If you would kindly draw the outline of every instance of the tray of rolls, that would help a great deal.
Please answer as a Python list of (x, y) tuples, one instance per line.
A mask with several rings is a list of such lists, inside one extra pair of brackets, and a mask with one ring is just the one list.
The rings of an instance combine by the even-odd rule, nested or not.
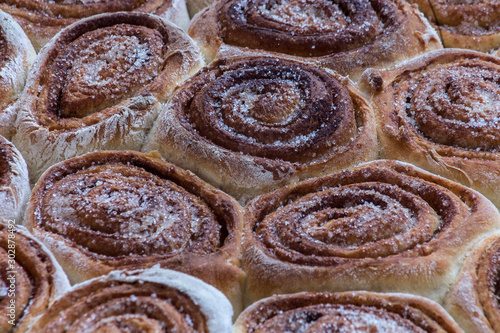
[(473, 2), (402, 0), (182, 0), (48, 2), (14, 0), (0, 5), (0, 332), (411, 332), (500, 332), (500, 110), (500, 3), (496, 0)]

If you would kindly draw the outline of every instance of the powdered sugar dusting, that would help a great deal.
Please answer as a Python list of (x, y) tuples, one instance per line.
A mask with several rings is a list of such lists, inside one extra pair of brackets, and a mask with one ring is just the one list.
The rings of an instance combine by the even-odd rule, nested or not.
[(448, 314), (438, 305), (422, 297), (396, 293), (379, 293), (359, 291), (334, 293), (322, 292), (303, 292), (286, 295), (275, 295), (256, 302), (249, 306), (239, 317), (234, 326), (235, 331), (252, 333), (271, 332), (412, 332), (451, 331), (460, 330)]
[[(500, 147), (500, 89), (500, 72), (486, 66), (479, 61), (472, 61), (468, 64), (456, 64), (433, 70), (419, 77), (409, 91), (409, 103), (405, 106), (410, 119), (420, 132), (437, 143), (481, 151), (498, 151)], [(439, 131), (437, 126), (441, 126)]]
[[(42, 216), (45, 223), (44, 227), (58, 234), (67, 235), (71, 241), (103, 254), (112, 256), (119, 255), (144, 255), (179, 252), (191, 247), (196, 241), (199, 251), (215, 251), (219, 241), (219, 227), (212, 212), (191, 194), (169, 181), (145, 172), (138, 167), (114, 165), (110, 164), (103, 170), (96, 166), (67, 177), (47, 192), (44, 202), (51, 202), (42, 209)], [(199, 234), (207, 233), (210, 239), (199, 241)], [(102, 244), (96, 242), (98, 238), (102, 238), (107, 247), (102, 248)]]
[(291, 1), (283, 1), (274, 3), (270, 5), (264, 2), (258, 8), (260, 14), (272, 20), (283, 24), (292, 26), (303, 33), (312, 31), (319, 32), (329, 32), (341, 30), (347, 25), (351, 23), (350, 17), (345, 15), (336, 4), (323, 0), (293, 0)]
[[(209, 332), (229, 333), (232, 329), (232, 316), (233, 312), (232, 307), (228, 300), (220, 291), (198, 279), (183, 273), (182, 273), (155, 267), (145, 270), (123, 272), (125, 271), (115, 271), (104, 277), (90, 280), (74, 286), (72, 290), (77, 290), (100, 280), (114, 281), (126, 283), (141, 283), (150, 282), (165, 285), (177, 289), (181, 292), (189, 296), (200, 309), (207, 321), (207, 328)], [(134, 302), (132, 297), (131, 301)]]
[[(285, 125), (291, 122), (305, 106), (305, 101), (308, 97), (308, 91), (302, 91), (296, 81), (288, 80), (279, 80), (275, 83), (263, 82), (256, 82), (252, 87), (235, 85), (222, 93), (221, 98), (221, 105), (215, 105), (216, 108), (223, 108), (234, 117), (238, 119), (242, 122), (251, 123), (260, 123), (278, 125)], [(227, 131), (231, 131), (230, 127), (226, 127)]]
[[(133, 16), (144, 15), (145, 25), (130, 23), (126, 13), (122, 13), (115, 17), (111, 14), (103, 14), (74, 23), (51, 40), (42, 51), (34, 65), (21, 100), (17, 124), (18, 130), (13, 140), (22, 149), (30, 171), (31, 182), (35, 182), (48, 167), (58, 162), (90, 151), (120, 149), (140, 150), (146, 136), (158, 114), (161, 101), (165, 100), (178, 83), (200, 65), (201, 59), (199, 51), (190, 38), (177, 27), (154, 16), (137, 13)], [(75, 39), (71, 39), (71, 45), (60, 45), (68, 32), (79, 29), (91, 20), (111, 22), (125, 22), (89, 31)], [(148, 28), (158, 25), (158, 29)], [(169, 41), (169, 45), (164, 45), (165, 41)], [(57, 59), (52, 56), (58, 54)]]
[[(145, 44), (138, 41), (137, 37), (133, 36), (126, 39), (120, 39), (108, 37), (101, 41), (106, 46), (106, 50), (98, 56), (99, 58), (86, 61), (89, 58), (93, 51), (86, 50), (79, 59), (82, 64), (82, 68), (75, 71), (81, 72), (85, 82), (90, 86), (104, 86), (108, 84), (113, 80), (119, 80), (120, 78), (103, 76), (100, 72), (106, 72), (108, 66), (113, 66), (115, 62), (121, 63), (123, 60), (129, 67), (124, 70), (122, 75), (127, 75), (141, 69), (148, 60), (150, 56), (150, 52)], [(146, 80), (147, 78), (141, 77), (141, 80)], [(157, 76), (157, 70), (153, 75)]]
[[(383, 257), (409, 250), (431, 239), (441, 224), (441, 217), (423, 199), (414, 194), (392, 185), (382, 183), (378, 184), (368, 182), (354, 185), (326, 188), (314, 194), (309, 194), (286, 205), (267, 216), (260, 222), (256, 231), (257, 237), (270, 248), (278, 247), (286, 251), (295, 251), (298, 257), (305, 256), (358, 257)], [(280, 256), (280, 250), (275, 254)]]

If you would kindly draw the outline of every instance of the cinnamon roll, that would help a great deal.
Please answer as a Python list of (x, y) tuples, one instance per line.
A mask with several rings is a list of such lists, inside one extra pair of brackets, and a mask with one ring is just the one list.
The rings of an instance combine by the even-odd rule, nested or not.
[(443, 45), (448, 48), (465, 48), (485, 52), (500, 47), (500, 3), (496, 0), (488, 0), (482, 1), (478, 0), (468, 1), (436, 0), (409, 0), (409, 2), (417, 4), (419, 9), (424, 13), (426, 17), (438, 30), (441, 37)]
[(277, 295), (263, 300), (251, 305), (238, 317), (233, 329), (233, 333), (288, 332), (305, 332), (309, 333), (318, 332), (441, 332), (458, 333), (462, 331), (454, 321), (441, 306), (425, 298), (406, 294), (386, 294), (366, 292), (324, 293), (305, 292), (291, 295)]
[(163, 110), (153, 128), (143, 151), (157, 151), (168, 160), (184, 168), (191, 170), (210, 183), (224, 190), (243, 202), (262, 192), (300, 179), (343, 169), (355, 164), (375, 158), (378, 151), (372, 109), (358, 90), (349, 80), (326, 70), (289, 60), (266, 57), (219, 59), (203, 69), (176, 91)]
[(31, 192), (27, 167), (25, 162), (19, 151), (15, 148), (13, 144), (0, 135), (0, 221), (14, 220), (18, 223), (22, 223), (22, 219), (24, 214), (24, 210)]
[(406, 161), (476, 189), (500, 207), (500, 121), (500, 59), (477, 52), (462, 50), (443, 50), (433, 52), (408, 62), (397, 68), (385, 71), (367, 70), (363, 75), (360, 86), (369, 87), (374, 108), (378, 117), (381, 157)]
[(324, 67), (331, 68), (343, 75), (349, 75), (353, 80), (357, 80), (364, 69), (371, 67), (385, 68), (433, 49), (441, 48), (439, 37), (423, 16), (414, 8), (404, 1), (398, 0), (358, 0), (354, 1), (334, 0), (282, 0), (278, 1), (264, 0), (219, 0), (195, 17), (188, 28), (188, 32), (198, 44), (209, 61), (214, 58), (221, 47), (218, 57), (227, 57), (235, 52), (245, 52), (246, 48), (269, 52), (273, 55), (283, 54)]
[(11, 16), (1, 11), (0, 12), (0, 111), (0, 134), (10, 140), (14, 132), (14, 124), (17, 114), (17, 101), (24, 87), (27, 74), (30, 67), (33, 62), (36, 55), (31, 43), (21, 28)]
[(45, 246), (32, 237), (24, 227), (17, 225), (13, 219), (8, 221), (0, 221), (0, 310), (2, 314), (0, 318), (0, 332), (15, 333), (27, 332), (38, 316), (45, 312), (54, 301), (58, 297), (70, 288), (69, 282), (61, 267)]
[(115, 271), (106, 276), (94, 279), (75, 286), (67, 293), (53, 304), (50, 308), (37, 322), (31, 332), (35, 333), (77, 332), (81, 333), (94, 332), (169, 332), (230, 333), (232, 309), (230, 304), (223, 294), (211, 286), (193, 277), (178, 272), (156, 268), (152, 268), (141, 271)]
[(403, 292), (421, 295), (441, 303), (449, 287), (456, 277), (466, 253), (478, 238), (500, 227), (500, 216), (496, 208), (478, 192), (405, 163), (394, 161), (381, 160), (363, 164), (347, 171), (305, 181), (258, 197), (245, 207), (245, 222), (242, 264), (247, 274), (247, 303), (275, 294), (303, 291), (333, 291), (366, 290), (388, 292)]
[(132, 269), (150, 267), (156, 264), (196, 276), (223, 291), (235, 305), (236, 312), (241, 306), (241, 295), (240, 284), (245, 276), (239, 267), (238, 255), (240, 251), (242, 209), (235, 200), (205, 183), (191, 173), (180, 169), (157, 158), (133, 151), (107, 151), (90, 153), (64, 161), (52, 167), (44, 174), (35, 187), (27, 209), (25, 224), (35, 235), (50, 248), (65, 270), (73, 283), (105, 274), (115, 269)]
[(54, 36), (60, 31), (69, 25), (79, 20), (95, 15), (107, 13), (122, 12), (139, 12), (155, 14), (179, 26), (183, 29), (186, 29), (189, 23), (189, 17), (184, 0), (149, 0), (139, 1), (135, 0), (119, 1), (114, 2), (102, 0), (94, 0), (90, 2), (82, 1), (62, 1), (40, 0), (3, 0), (0, 4), (0, 10), (8, 13), (13, 16), (25, 31), (37, 51), (39, 51)]
[(475, 247), (463, 266), (459, 276), (446, 299), (445, 306), (448, 311), (456, 320), (466, 332), (491, 333), (500, 331), (500, 309), (498, 296), (500, 291), (499, 286), (500, 274), (500, 235), (496, 234), (485, 239)]
[(159, 111), (160, 105), (177, 85), (202, 66), (202, 56), (193, 41), (179, 28), (153, 15), (142, 13), (115, 13), (95, 16), (75, 23), (58, 34), (39, 55), (30, 73), (26, 88), (21, 98), (20, 108), (16, 124), (17, 132), (13, 140), (25, 157), (33, 183), (50, 166), (60, 161), (95, 150), (126, 149), (139, 150)]

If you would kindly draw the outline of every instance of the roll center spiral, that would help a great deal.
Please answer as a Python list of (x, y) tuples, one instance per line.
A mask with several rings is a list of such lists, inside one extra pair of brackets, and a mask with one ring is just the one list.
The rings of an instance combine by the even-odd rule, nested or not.
[[(59, 181), (57, 191), (50, 191), (44, 200), (52, 203), (42, 210), (47, 228), (53, 232), (66, 234), (74, 242), (97, 252), (113, 256), (120, 255), (160, 253), (173, 253), (184, 250), (202, 237), (210, 236), (199, 246), (210, 252), (216, 250), (220, 234), (220, 228), (213, 213), (196, 197), (174, 183), (144, 171), (137, 167), (114, 165), (107, 165), (104, 171), (95, 166), (69, 176)], [(109, 243), (117, 245), (111, 249)], [(108, 246), (98, 245), (102, 242)]]
[(413, 92), (410, 90), (408, 97), (407, 112), (410, 118), (414, 119), (416, 127), (426, 137), (440, 144), (482, 151), (498, 151), (500, 147), (500, 69), (489, 69), (475, 63), (460, 65), (455, 65), (433, 70), (419, 80)]
[(120, 24), (114, 26), (100, 29), (84, 34), (71, 43), (71, 47), (66, 48), (58, 57), (54, 65), (57, 76), (53, 78), (49, 89), (49, 110), (63, 118), (82, 118), (90, 115), (117, 104), (123, 100), (134, 95), (157, 76), (162, 67), (163, 43), (163, 38), (158, 32), (151, 29), (125, 24)]
[(212, 76), (208, 72), (197, 77), (193, 96), (184, 102), (185, 119), (205, 138), (224, 148), (258, 157), (277, 158), (292, 162), (313, 158), (334, 147), (346, 144), (356, 134), (356, 109), (348, 90), (343, 84), (327, 73), (316, 68), (270, 58), (256, 58), (246, 62), (232, 64), (213, 71)]
[(221, 28), (222, 38), (227, 44), (263, 49), (301, 56), (320, 56), (328, 54), (352, 50), (359, 46), (368, 44), (381, 34), (385, 25), (391, 20), (396, 9), (392, 4), (384, 3), (384, 8), (388, 7), (391, 9), (380, 11), (378, 0), (361, 0), (351, 1), (337, 0), (333, 1), (321, 0), (254, 0), (244, 1), (226, 0), (221, 5), (221, 9), (218, 13), (218, 21)]

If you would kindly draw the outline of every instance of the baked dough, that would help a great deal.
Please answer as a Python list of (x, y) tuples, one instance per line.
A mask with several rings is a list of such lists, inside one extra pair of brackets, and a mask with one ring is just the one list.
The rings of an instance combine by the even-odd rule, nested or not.
[(225, 191), (244, 203), (259, 193), (302, 179), (344, 169), (350, 166), (376, 158), (378, 152), (373, 111), (362, 95), (350, 80), (330, 71), (298, 62), (279, 58), (259, 56), (251, 57), (220, 59), (205, 67), (176, 91), (163, 109), (143, 148), (144, 152), (157, 151), (166, 159), (184, 168), (192, 171), (213, 185)]
[(0, 135), (0, 221), (6, 222), (10, 220), (18, 224), (22, 224), (26, 204), (31, 192), (27, 167), (25, 162), (22, 156), (12, 143)]
[(377, 116), (378, 130), (382, 158), (394, 159), (408, 162), (478, 190), (500, 207), (500, 117), (500, 59), (483, 53), (456, 49), (446, 49), (432, 52), (407, 62), (391, 70), (366, 70), (360, 82), (360, 86), (371, 98), (372, 104)]
[(87, 152), (99, 150), (124, 149), (140, 150), (151, 127), (159, 112), (160, 103), (165, 101), (176, 86), (199, 69), (203, 63), (200, 51), (191, 39), (178, 27), (154, 15), (143, 13), (121, 13), (104, 14), (81, 20), (65, 29), (52, 40), (39, 55), (30, 73), (26, 87), (21, 97), (20, 107), (16, 124), (17, 132), (13, 140), (26, 159), (33, 184), (48, 167), (58, 162)]
[(240, 315), (234, 326), (233, 333), (297, 332), (439, 332), (458, 333), (462, 331), (441, 306), (425, 298), (407, 294), (360, 292), (330, 293), (321, 293), (306, 292), (288, 295), (276, 295), (253, 304)]
[(449, 48), (463, 48), (486, 52), (500, 47), (500, 4), (499, 0), (469, 1), (435, 0), (409, 0), (410, 3), (415, 3), (437, 30), (442, 40), (444, 47)]
[(18, 225), (13, 221), (0, 221), (0, 283), (2, 287), (2, 293), (0, 301), (0, 310), (3, 314), (0, 318), (0, 332), (26, 333), (40, 315), (44, 313), (55, 300), (71, 288), (68, 279), (61, 267), (47, 248), (37, 240), (22, 226)]
[(27, 210), (25, 223), (32, 233), (50, 248), (65, 270), (73, 283), (79, 282), (108, 273), (115, 269), (134, 269), (148, 267), (158, 264), (162, 267), (181, 271), (199, 278), (223, 291), (234, 304), (236, 314), (241, 310), (241, 284), (245, 276), (239, 267), (239, 258), (241, 235), (242, 209), (233, 198), (205, 183), (191, 173), (178, 168), (157, 158), (133, 151), (104, 151), (91, 153), (64, 161), (50, 168), (35, 186)]
[(485, 239), (473, 249), (473, 250), (468, 256), (461, 270), (460, 274), (446, 299), (445, 306), (448, 311), (456, 320), (466, 332), (475, 333), (491, 333), (500, 331), (500, 312), (498, 304), (500, 260), (500, 235), (496, 234)]
[(269, 52), (271, 56), (285, 55), (301, 61), (309, 62), (318, 66), (330, 68), (357, 81), (364, 69), (372, 67), (385, 68), (431, 50), (441, 48), (438, 35), (421, 13), (404, 1), (374, 0), (351, 0), (347, 1), (309, 0), (305, 1), (289, 0), (278, 1), (264, 0), (257, 1), (235, 0), (225, 0), (216, 2), (198, 14), (189, 25), (188, 32), (198, 44), (209, 62), (216, 57), (221, 58), (232, 56), (235, 52), (245, 53), (249, 49)]
[(381, 160), (363, 164), (342, 172), (305, 181), (258, 197), (246, 206), (242, 259), (242, 265), (247, 274), (246, 293), (246, 305), (274, 294), (308, 291), (334, 291), (367, 290), (381, 292), (404, 292), (427, 297), (441, 304), (456, 276), (468, 251), (481, 237), (498, 229), (500, 225), (500, 216), (493, 204), (478, 192), (405, 163), (394, 161)]
[(90, 2), (49, 1), (45, 0), (41, 1), (37, 0), (13, 0), (0, 3), (0, 10), (8, 13), (14, 17), (24, 30), (31, 41), (37, 52), (48, 43), (50, 39), (63, 29), (71, 24), (88, 17), (100, 14), (118, 12), (139, 12), (155, 14), (177, 25), (183, 29), (186, 29), (189, 23), (189, 18), (185, 3), (185, 0), (146, 0), (142, 1), (132, 0), (111, 2), (102, 0), (97, 0)]
[(232, 309), (230, 304), (223, 294), (211, 286), (191, 276), (177, 272), (158, 268), (152, 268), (147, 270), (129, 271), (115, 271), (106, 276), (98, 278), (76, 285), (67, 293), (55, 302), (47, 312), (40, 318), (32, 329), (31, 333), (94, 332), (143, 332), (230, 333)]

